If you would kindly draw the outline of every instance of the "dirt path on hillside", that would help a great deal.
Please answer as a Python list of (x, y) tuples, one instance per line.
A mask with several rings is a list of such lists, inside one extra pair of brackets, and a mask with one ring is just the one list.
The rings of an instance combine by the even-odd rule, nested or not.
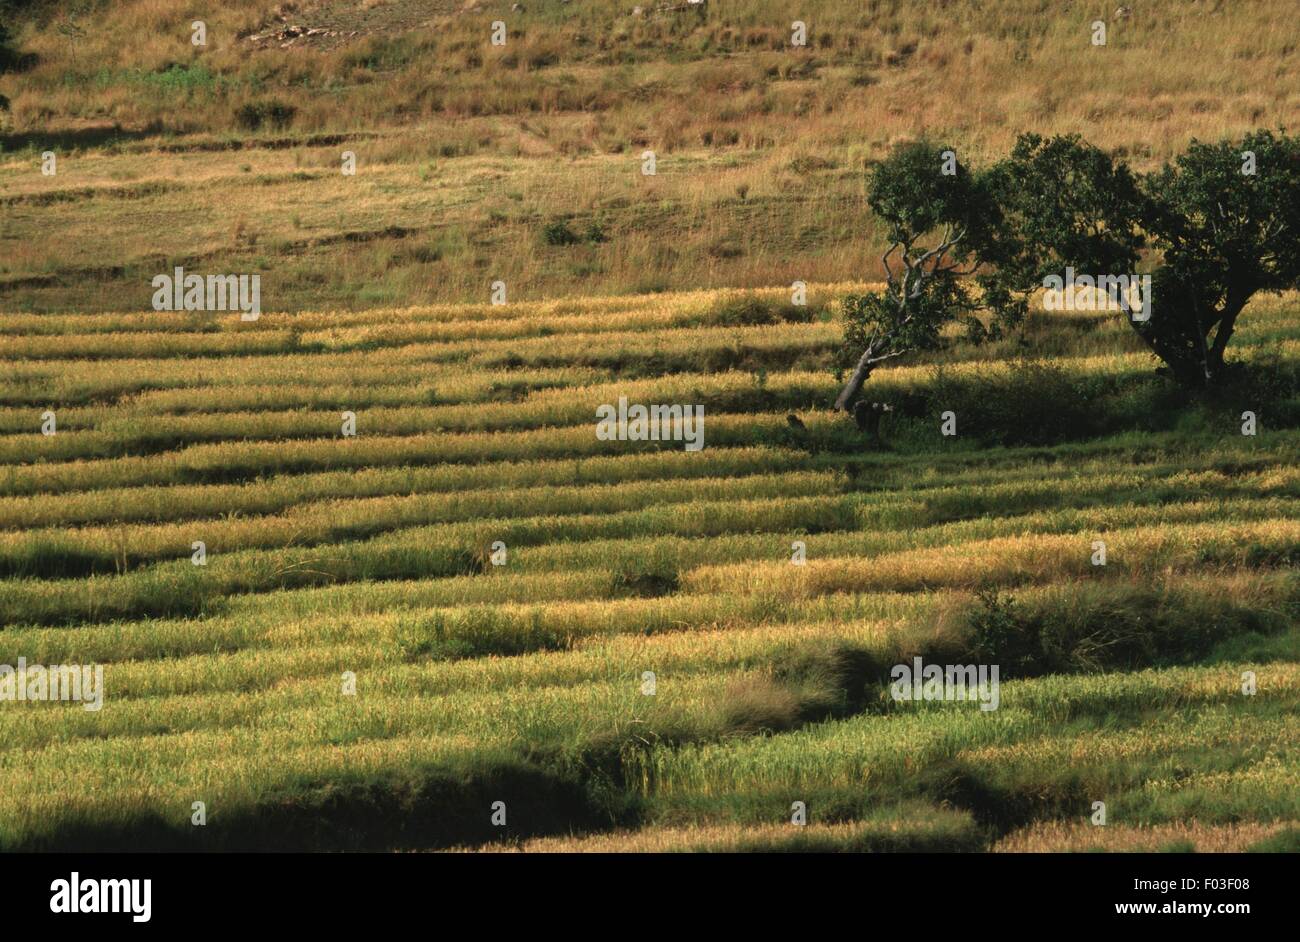
[(316, 49), (330, 49), (371, 36), (412, 30), (460, 12), (469, 12), (480, 5), (477, 0), (368, 0), (359, 3), (354, 0), (303, 0), (303, 2), (287, 2), (276, 8), (255, 31), (242, 37), (243, 42), (256, 49), (308, 47)]

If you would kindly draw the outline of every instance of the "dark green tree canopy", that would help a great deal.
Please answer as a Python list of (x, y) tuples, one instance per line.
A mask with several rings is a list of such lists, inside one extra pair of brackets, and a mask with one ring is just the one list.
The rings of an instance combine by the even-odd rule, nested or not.
[(1045, 278), (1071, 269), (1094, 276), (1133, 276), (1141, 263), (1152, 267), (1149, 318), (1125, 309), (1130, 324), (1177, 380), (1192, 387), (1216, 383), (1225, 372), (1224, 353), (1242, 309), (1255, 293), (1300, 287), (1300, 140), (1265, 130), (1214, 145), (1195, 142), (1174, 163), (1145, 176), (1077, 137), (1021, 136), (1008, 157), (979, 172), (952, 161), (952, 150), (922, 142), (899, 148), (872, 170), (867, 202), (887, 227), (891, 245), (883, 257), (886, 289), (844, 299), (846, 362), (855, 366), (835, 406), (849, 410), (876, 363), (942, 344), (946, 325), (962, 322), (977, 341), (1019, 323)]
[[(984, 258), (1003, 252), (998, 237), (999, 208), (986, 177), (974, 175), (957, 161), (951, 149), (923, 141), (900, 147), (875, 169), (869, 183), (868, 202), (874, 212), (887, 226), (891, 245), (881, 259), (887, 280), (885, 291), (852, 296), (842, 301), (847, 345), (845, 365), (854, 369), (835, 406), (847, 410), (877, 364), (915, 351), (932, 349), (941, 344), (943, 327), (955, 320), (964, 322), (972, 333), (980, 336), (986, 328), (975, 315), (979, 301), (962, 277), (977, 274)], [(1002, 314), (1014, 318), (1016, 312), (1009, 307)]]
[[(974, 171), (955, 159), (953, 149), (923, 141), (903, 146), (875, 167), (869, 183), (868, 204), (886, 225), (891, 246), (881, 258), (887, 281), (885, 290), (843, 299), (847, 347), (845, 364), (854, 368), (835, 406), (847, 410), (876, 365), (899, 356), (940, 346), (949, 323), (963, 324), (969, 337), (977, 342), (1018, 324), (1027, 312), (1029, 287), (1040, 282), (1044, 274), (1064, 267), (1062, 259), (1085, 259), (1096, 265), (1130, 264), (1137, 256), (1130, 243), (1134, 228), (1122, 195), (1136, 201), (1139, 191), (1128, 172), (1112, 172), (1114, 187), (1100, 174), (1106, 159), (1069, 137), (1046, 142), (1030, 135), (1021, 139), (1011, 157), (983, 171)], [(1078, 196), (1045, 202), (1034, 196), (1037, 191), (1074, 191)], [(982, 306), (993, 314), (986, 322), (975, 315)]]
[(1143, 181), (1145, 201), (1143, 223), (1162, 262), (1153, 275), (1153, 317), (1145, 324), (1133, 323), (1136, 330), (1183, 384), (1206, 385), (1218, 381), (1225, 369), (1224, 354), (1242, 309), (1255, 293), (1295, 288), (1300, 281), (1300, 140), (1266, 131), (1257, 131), (1236, 142), (1192, 143), (1183, 155)]
[(998, 267), (1003, 284), (1018, 291), (1041, 285), (1045, 276), (1063, 271), (1068, 266), (1084, 272), (1132, 272), (1144, 242), (1140, 229), (1142, 198), (1137, 180), (1125, 165), (1115, 165), (1107, 155), (1072, 136), (1045, 140), (1036, 135), (1021, 135), (1009, 156), (988, 171), (995, 197), (1001, 208), (1002, 239), (1010, 250), (989, 261)]

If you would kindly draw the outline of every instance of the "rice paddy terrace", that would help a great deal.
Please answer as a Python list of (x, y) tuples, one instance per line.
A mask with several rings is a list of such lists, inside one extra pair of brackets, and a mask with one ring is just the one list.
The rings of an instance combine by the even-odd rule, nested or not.
[[(911, 361), (873, 376), (868, 395), (892, 402), (879, 447), (834, 413), (837, 285), (820, 285), (796, 308), (784, 289), (294, 314), (7, 314), (0, 323), (0, 665), (102, 665), (100, 703), (0, 700), (0, 848), (742, 849), (945, 850), (1294, 848), (1298, 806), (1300, 435), (1295, 389), (1259, 383), (1220, 403), (1182, 403), (1116, 317), (1078, 312), (1040, 316), (1021, 338)], [(1254, 302), (1231, 351), (1266, 376), (1293, 376), (1300, 358), (1299, 300), (1291, 296)], [(891, 668), (919, 657), (929, 664), (998, 664), (1002, 675), (996, 710), (971, 702), (891, 697)], [(703, 406), (703, 447), (596, 435), (597, 408), (620, 401)]]

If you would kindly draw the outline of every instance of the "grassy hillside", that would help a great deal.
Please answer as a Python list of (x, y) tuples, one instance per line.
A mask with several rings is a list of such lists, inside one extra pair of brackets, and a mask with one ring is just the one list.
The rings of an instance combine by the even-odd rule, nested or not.
[[(213, 319), (199, 326), (178, 315), (45, 315), (7, 319), (5, 343), (20, 357), (1, 386), (0, 663), (104, 663), (104, 709), (37, 703), (0, 711), (0, 839), (5, 847), (361, 847), (681, 850), (766, 849), (921, 850), (1292, 846), (1299, 813), (1292, 721), (1300, 700), (1297, 386), (1235, 387), (1217, 401), (1177, 402), (1113, 316), (1043, 315), (1028, 331), (1052, 362), (1015, 359), (1015, 346), (954, 349), (874, 377), (875, 392), (899, 404), (883, 451), (866, 449), (851, 423), (828, 414), (837, 326), (822, 319), (848, 286), (813, 286), (809, 315), (782, 302), (783, 292), (704, 292), (568, 302)], [(889, 700), (881, 673), (913, 657), (1002, 664), (1001, 707)], [(598, 440), (593, 410), (616, 399), (704, 404), (706, 447)], [(1300, 335), (1294, 297), (1255, 303), (1242, 323), (1240, 360), (1275, 381), (1294, 374)], [(939, 413), (952, 408), (962, 424), (955, 439), (939, 435)], [(1261, 434), (1241, 436), (1238, 412), (1258, 409)], [(794, 801), (807, 803), (809, 828), (787, 824)], [(1096, 800), (1108, 804), (1108, 828), (1087, 823)], [(206, 802), (208, 826), (190, 826), (192, 802)], [(492, 801), (508, 806), (505, 828), (489, 824)], [(45, 408), (56, 413), (56, 435), (38, 432)], [(341, 435), (342, 412), (356, 413), (357, 436)], [(1096, 539), (1108, 544), (1106, 566), (1091, 564)], [(1245, 670), (1257, 673), (1258, 694), (1242, 695)], [(191, 563), (193, 541), (206, 543), (206, 566)], [(806, 544), (806, 564), (791, 563), (794, 541)]]
[[(869, 398), (890, 403), (881, 445), (829, 408), (843, 376), (840, 299), (879, 278), (880, 233), (865, 206), (866, 170), (898, 143), (928, 135), (949, 141), (973, 164), (1003, 154), (1019, 132), (1077, 133), (1146, 170), (1191, 141), (1295, 124), (1300, 98), (1293, 10), (1268, 0), (1106, 0), (778, 0), (681, 10), (605, 0), (251, 0), (199, 5), (170, 0), (0, 0), (0, 665), (103, 665), (104, 705), (0, 701), (0, 850), (113, 848), (734, 851), (1296, 850), (1300, 819), (1295, 713), (1300, 706), (1300, 296), (1256, 296), (1236, 327), (1225, 385), (1197, 396), (1175, 388), (1118, 315), (1035, 310), (1014, 334), (889, 362), (869, 379)], [(153, 278), (173, 271), (260, 274), (262, 316), (152, 310)], [(890, 668), (913, 660), (1001, 666), (999, 706), (891, 698)], [(601, 439), (596, 409), (619, 402), (702, 405), (705, 445)], [(807, 46), (789, 45), (793, 21), (807, 24)], [(191, 23), (205, 16), (206, 45), (191, 44)]]
[[(863, 205), (863, 167), (900, 141), (925, 133), (942, 135), (974, 162), (1002, 153), (1019, 131), (1078, 132), (1144, 167), (1168, 159), (1190, 140), (1295, 123), (1300, 92), (1291, 10), (1266, 0), (1147, 2), (1117, 18), (1114, 3), (1043, 0), (835, 3), (822, 0), (713, 5), (705, 12), (631, 14), (631, 2), (491, 2), (230, 2), (206, 10), (207, 46), (190, 44), (194, 9), (175, 0), (22, 4), (7, 17), (20, 59), (0, 83), (11, 109), (0, 116), (0, 301), (8, 310), (134, 310), (148, 303), (148, 279), (176, 264), (213, 271), (262, 271), (267, 309), (292, 310), (486, 300), (489, 283), (502, 278), (517, 299), (876, 278), (876, 235)], [(548, 244), (547, 226), (567, 223), (577, 242)], [(57, 176), (40, 175), (40, 154), (50, 148), (61, 156)], [(655, 177), (641, 175), (641, 153), (650, 148), (659, 158)], [(794, 20), (808, 25), (807, 47), (789, 45)], [(1091, 22), (1108, 22), (1107, 45), (1092, 46)], [(506, 46), (490, 45), (491, 22), (507, 23)], [(357, 175), (340, 173), (343, 151), (357, 154)], [(322, 32), (279, 40), (267, 35), (292, 28)]]

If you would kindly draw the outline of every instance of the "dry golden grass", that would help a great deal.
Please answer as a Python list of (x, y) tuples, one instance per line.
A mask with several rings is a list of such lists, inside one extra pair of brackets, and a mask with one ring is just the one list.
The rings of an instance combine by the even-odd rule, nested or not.
[[(0, 280), (7, 307), (49, 309), (142, 308), (158, 260), (157, 232), (169, 232), (169, 252), (217, 269), (264, 271), (267, 310), (484, 300), (490, 280), (502, 278), (516, 298), (731, 285), (751, 287), (875, 277), (879, 235), (862, 210), (864, 164), (923, 132), (946, 138), (972, 163), (1003, 154), (1019, 132), (1078, 133), (1146, 168), (1180, 152), (1188, 142), (1295, 123), (1300, 90), (1290, 14), (1267, 0), (1198, 3), (1152, 0), (1118, 21), (1109, 2), (1047, 10), (1036, 0), (1007, 0), (994, 16), (973, 0), (943, 6), (896, 4), (869, 12), (827, 0), (793, 0), (711, 9), (703, 19), (635, 18), (616, 0), (512, 12), (505, 0), (486, 2), (475, 11), (395, 0), (364, 11), (342, 3), (310, 4), (290, 19), (348, 24), (356, 39), (255, 50), (237, 36), (266, 22), (271, 0), (242, 0), (209, 10), (207, 48), (190, 46), (189, 11), (177, 0), (117, 3), (70, 42), (67, 13), (18, 29), (20, 46), (40, 59), (30, 71), (0, 77), (12, 109), (0, 127), (0, 187), (9, 203), (0, 231)], [(556, 248), (540, 245), (539, 230), (551, 218), (600, 223), (608, 241)], [(240, 109), (272, 102), (297, 110), (285, 128), (240, 126)], [(487, 23), (505, 17), (512, 37), (504, 51), (487, 46)], [(792, 49), (784, 28), (794, 18), (810, 24), (810, 46)], [(61, 155), (57, 178), (39, 174), (39, 152), (50, 145)], [(649, 147), (660, 157), (657, 176), (640, 175), (640, 152)], [(1111, 20), (1107, 46), (1091, 46), (1090, 22)], [(358, 154), (355, 178), (338, 172), (344, 149)]]
[(736, 852), (757, 841), (772, 845), (845, 841), (863, 831), (863, 824), (851, 823), (840, 825), (810, 825), (801, 830), (789, 824), (749, 827), (726, 825), (685, 828), (650, 829), (584, 836), (543, 838), (514, 844), (489, 844), (471, 848), (456, 848), (460, 852), (470, 851), (493, 853), (658, 853), (691, 851)]
[[(501, 128), (499, 145), (547, 155), (594, 148), (628, 150), (652, 142), (669, 151), (704, 140), (753, 148), (780, 141), (817, 153), (813, 141), (848, 141), (877, 147), (929, 128), (953, 128), (989, 146), (1005, 145), (1007, 129), (1093, 128), (1099, 143), (1157, 157), (1191, 136), (1284, 121), (1295, 106), (1296, 76), (1276, 66), (1294, 54), (1293, 25), (1286, 6), (1259, 0), (1189, 4), (1175, 0), (1149, 0), (1123, 20), (1103, 1), (1053, 10), (1034, 0), (1003, 1), (995, 15), (970, 0), (942, 6), (899, 4), (869, 11), (824, 0), (789, 0), (709, 10), (703, 17), (632, 17), (622, 1), (597, 0), (574, 9), (512, 11), (506, 0), (488, 0), (466, 14), (455, 4), (417, 4), (399, 0), (350, 14), (338, 3), (306, 3), (289, 20), (307, 25), (350, 19), (357, 38), (254, 50), (239, 36), (271, 20), (272, 0), (238, 0), (208, 11), (208, 47), (191, 46), (188, 10), (177, 0), (122, 2), (72, 41), (65, 30), (78, 19), (64, 11), (44, 26), (20, 31), (23, 47), (39, 57), (37, 68), (9, 80), (16, 128), (26, 130), (70, 121), (113, 120), (127, 127), (154, 121), (179, 129), (225, 130), (235, 127), (234, 105), (259, 97), (246, 80), (252, 69), (272, 67), (274, 78), (263, 91), (297, 106), (295, 126), (306, 130), (370, 128), (409, 121), (411, 115), (445, 119), (479, 115), (517, 118)], [(207, 71), (194, 79), (185, 110), (146, 77), (177, 63)], [(512, 35), (503, 49), (487, 44), (488, 23), (504, 13)], [(809, 46), (792, 48), (787, 25), (795, 18), (809, 23)], [(1092, 46), (1090, 23), (1108, 21), (1107, 46)], [(428, 62), (439, 63), (431, 84)]]
[(993, 845), (993, 852), (1018, 853), (1109, 851), (1114, 852), (1153, 852), (1168, 848), (1186, 849), (1187, 844), (1200, 853), (1238, 853), (1295, 825), (1291, 822), (1247, 822), (1236, 824), (1206, 824), (1194, 821), (1138, 827), (1116, 825), (1096, 826), (1086, 822), (1045, 822), (1011, 832)]
[(896, 809), (886, 808), (871, 819), (839, 824), (809, 823), (805, 825), (784, 824), (748, 825), (725, 824), (684, 827), (650, 827), (645, 829), (563, 837), (551, 837), (515, 842), (456, 848), (455, 852), (518, 853), (673, 853), (816, 852), (862, 852), (926, 848), (928, 841), (936, 845), (942, 840), (975, 843), (978, 839), (973, 821), (963, 812), (916, 805)]

